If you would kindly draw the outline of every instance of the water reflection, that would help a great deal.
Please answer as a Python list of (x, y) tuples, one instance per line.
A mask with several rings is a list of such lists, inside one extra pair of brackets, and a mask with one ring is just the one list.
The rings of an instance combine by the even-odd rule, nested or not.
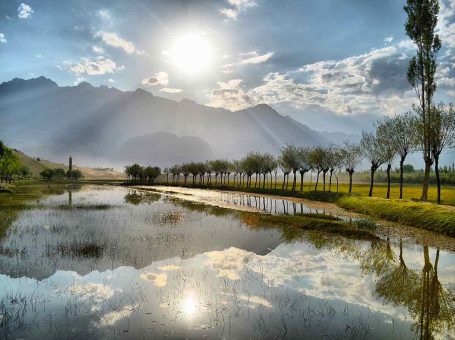
[(429, 247), (423, 246), (423, 254), (424, 262), (421, 270), (410, 270), (406, 265), (403, 255), (403, 246), (400, 239), (399, 261), (385, 270), (379, 278), (376, 284), (375, 293), (385, 301), (396, 306), (401, 306), (406, 307), (414, 321), (413, 330), (423, 339), (431, 339), (436, 334), (441, 333), (454, 328), (455, 318), (455, 296), (453, 290), (444, 288), (438, 277), (438, 269), (440, 253), (438, 248), (434, 257), (434, 264), (430, 260)]
[[(297, 215), (298, 214), (315, 214), (339, 216), (340, 210), (333, 207), (327, 209), (328, 205), (323, 205), (308, 201), (304, 203), (295, 201), (289, 198), (278, 198), (270, 196), (259, 195), (237, 192), (214, 191), (199, 189), (193, 189), (170, 187), (161, 187), (153, 187), (153, 190), (164, 194), (190, 201), (208, 204), (217, 205), (221, 207), (236, 207), (241, 210), (252, 211), (257, 211), (269, 214)], [(143, 188), (150, 190), (150, 187)]]
[(58, 270), (73, 270), (81, 274), (85, 274), (95, 270), (113, 269), (123, 265), (138, 267), (144, 267), (154, 261), (176, 256), (185, 257), (212, 250), (219, 250), (234, 246), (263, 254), (276, 247), (281, 241), (281, 234), (279, 230), (260, 228), (251, 229), (236, 216), (238, 212), (216, 207), (193, 204), (166, 196), (118, 187), (106, 187), (89, 186), (85, 187), (69, 189), (66, 193), (45, 198), (20, 213), (0, 241), (0, 272), (14, 277), (26, 276), (41, 279), (49, 276)]
[(145, 338), (278, 338), (444, 338), (455, 337), (455, 254), (395, 238), (359, 240), (294, 228), (262, 226), (257, 215), (180, 200), (170, 196), (148, 195), (140, 191), (115, 188), (83, 187), (65, 195), (48, 197), (28, 211), (23, 211), (0, 242), (1, 248), (12, 251), (0, 253), (0, 338), (80, 338), (84, 337)]
[[(265, 256), (235, 248), (209, 252), (185, 259), (175, 258), (155, 262), (144, 268), (121, 267), (103, 272), (94, 271), (84, 276), (62, 270), (42, 281), (26, 278), (16, 278), (0, 275), (0, 307), (3, 318), (0, 329), (4, 336), (33, 338), (60, 337), (117, 337), (126, 338), (170, 336), (174, 337), (257, 338), (347, 337), (352, 338), (425, 338), (454, 336), (453, 320), (454, 304), (453, 296), (454, 268), (445, 271), (443, 279), (434, 279), (441, 260), (447, 265), (453, 263), (454, 255), (437, 251), (427, 255), (433, 268), (427, 285), (424, 278), (429, 270), (424, 249), (403, 250), (403, 246), (390, 245), (392, 251), (401, 252), (401, 259), (391, 260), (386, 268), (376, 260), (379, 268), (365, 267), (361, 260), (371, 249), (370, 242), (328, 238), (316, 247), (310, 241), (282, 244)], [(392, 276), (400, 282), (406, 281), (407, 292), (399, 289)], [(405, 256), (411, 260), (412, 267), (402, 263)], [(407, 278), (399, 277), (397, 270), (401, 271)]]

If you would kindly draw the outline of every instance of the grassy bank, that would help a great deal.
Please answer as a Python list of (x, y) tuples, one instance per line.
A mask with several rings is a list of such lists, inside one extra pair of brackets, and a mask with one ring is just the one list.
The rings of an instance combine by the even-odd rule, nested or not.
[(348, 210), (393, 222), (398, 222), (410, 226), (429, 230), (455, 237), (455, 207), (451, 206), (439, 205), (432, 203), (415, 202), (410, 200), (388, 199), (376, 197), (365, 197), (358, 194), (349, 195), (343, 192), (313, 191), (303, 191), (305, 192), (275, 189), (250, 188), (222, 185), (224, 186), (209, 186), (195, 185), (189, 187), (196, 188), (235, 191), (251, 193), (274, 195), (300, 198), (318, 201), (334, 203), (343, 208)]
[(339, 198), (336, 202), (337, 205), (345, 209), (391, 221), (397, 222), (415, 227), (421, 228), (446, 234), (455, 238), (455, 207), (439, 206), (435, 204), (394, 199), (388, 200), (374, 197), (370, 198), (351, 196), (346, 196)]

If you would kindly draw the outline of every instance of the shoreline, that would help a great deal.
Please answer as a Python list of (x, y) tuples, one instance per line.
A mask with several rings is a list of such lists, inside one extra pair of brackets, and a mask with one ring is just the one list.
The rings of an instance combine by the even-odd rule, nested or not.
[(451, 237), (455, 237), (455, 207), (427, 202), (417, 202), (409, 200), (387, 199), (376, 197), (363, 197), (353, 194), (352, 195), (341, 193), (325, 191), (305, 191), (305, 192), (276, 189), (269, 189), (237, 187), (224, 185), (220, 186), (212, 185), (186, 185), (188, 186), (157, 183), (148, 185), (147, 184), (123, 183), (122, 185), (129, 187), (148, 187), (157, 186), (178, 188), (216, 190), (222, 192), (236, 192), (246, 194), (258, 194), (276, 198), (297, 199), (329, 203), (333, 204), (350, 212), (360, 214), (394, 223), (398, 223), (410, 227), (427, 230), (445, 235)]

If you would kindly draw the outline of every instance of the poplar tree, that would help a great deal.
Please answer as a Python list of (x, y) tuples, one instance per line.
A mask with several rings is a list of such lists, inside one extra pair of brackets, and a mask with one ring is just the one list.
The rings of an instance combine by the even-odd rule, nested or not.
[(420, 134), (425, 168), (421, 200), (426, 201), (428, 194), (429, 179), (431, 167), (434, 161), (431, 151), (432, 147), (431, 129), (433, 117), (431, 108), (433, 107), (432, 102), (436, 88), (435, 75), (437, 66), (436, 62), (437, 54), (441, 47), (441, 42), (438, 35), (435, 32), (438, 18), (439, 6), (438, 0), (408, 0), (404, 9), (407, 14), (407, 20), (405, 26), (406, 34), (415, 42), (417, 49), (417, 53), (409, 62), (407, 74), (407, 79), (416, 92), (419, 102), (418, 112), (420, 117), (420, 125), (421, 129)]

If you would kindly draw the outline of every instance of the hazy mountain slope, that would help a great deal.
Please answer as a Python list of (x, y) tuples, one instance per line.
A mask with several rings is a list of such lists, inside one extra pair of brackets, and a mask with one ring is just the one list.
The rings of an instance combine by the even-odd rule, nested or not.
[(153, 160), (154, 164), (172, 164), (181, 162), (198, 161), (203, 161), (214, 158), (210, 145), (205, 141), (198, 137), (190, 136), (179, 137), (174, 134), (166, 132), (156, 132), (156, 133), (135, 137), (128, 140), (119, 147), (116, 152), (116, 158), (127, 163), (134, 162), (138, 162), (145, 165), (149, 164)]
[[(51, 169), (62, 168), (68, 171), (68, 164), (59, 163), (53, 162), (46, 160), (33, 158), (27, 155), (21, 151), (16, 149), (13, 149), (14, 154), (18, 157), (20, 163), (28, 168), (33, 176), (39, 176), (40, 172), (46, 169)], [(81, 167), (74, 164), (73, 167), (75, 169), (79, 169), (82, 173), (85, 179), (114, 179), (125, 178), (124, 174), (111, 168), (95, 168)]]
[[(112, 164), (121, 164), (124, 158), (118, 149), (128, 140), (162, 131), (179, 136), (195, 136), (209, 144), (214, 157), (239, 157), (251, 150), (278, 153), (280, 148), (287, 143), (303, 145), (328, 144), (328, 140), (318, 133), (288, 117), (284, 117), (266, 104), (234, 112), (200, 105), (188, 100), (178, 102), (155, 96), (148, 92), (140, 90), (126, 92), (104, 86), (94, 87), (87, 83), (82, 83), (77, 86), (67, 87), (60, 87), (51, 80), (42, 77), (29, 80), (16, 79), (0, 84), (0, 138), (36, 156), (64, 160), (71, 154), (87, 163), (108, 161)], [(186, 151), (185, 156), (196, 159), (208, 157), (209, 151), (200, 156), (198, 148), (189, 147)], [(170, 143), (168, 149), (163, 145), (160, 152), (171, 155), (176, 144)], [(154, 146), (160, 142), (153, 140)]]

